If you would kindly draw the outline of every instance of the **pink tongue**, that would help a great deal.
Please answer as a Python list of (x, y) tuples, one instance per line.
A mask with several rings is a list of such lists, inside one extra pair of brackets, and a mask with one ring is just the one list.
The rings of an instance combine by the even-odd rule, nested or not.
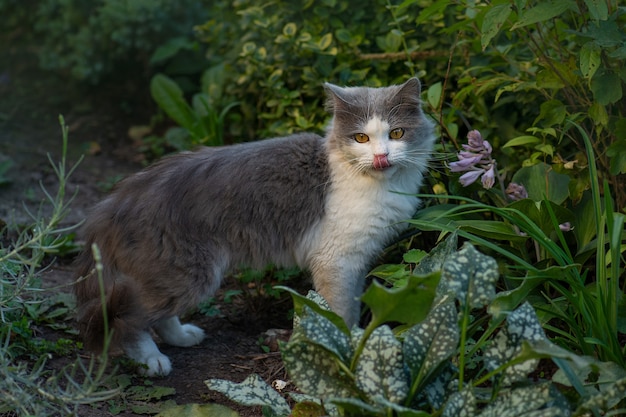
[(388, 160), (387, 155), (383, 154), (376, 154), (378, 155), (374, 155), (373, 165), (375, 169), (380, 170), (384, 169), (391, 166)]

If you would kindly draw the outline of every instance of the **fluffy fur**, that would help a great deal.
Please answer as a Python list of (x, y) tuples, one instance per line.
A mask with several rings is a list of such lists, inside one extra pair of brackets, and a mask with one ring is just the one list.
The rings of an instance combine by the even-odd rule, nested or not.
[(113, 346), (121, 348), (133, 359), (147, 365), (146, 375), (167, 374), (172, 370), (170, 360), (159, 351), (149, 332), (152, 328), (164, 342), (179, 346), (191, 346), (203, 340), (204, 332), (196, 326), (179, 323), (178, 316), (215, 292), (229, 269), (242, 264), (260, 268), (271, 262), (283, 266), (297, 265), (311, 271), (315, 288), (327, 299), (331, 307), (351, 325), (357, 322), (364, 278), (375, 256), (405, 227), (401, 222), (411, 217), (419, 206), (419, 199), (413, 196), (421, 186), (433, 143), (432, 125), (423, 115), (419, 101), (420, 85), (418, 79), (411, 79), (402, 85), (379, 88), (326, 86), (328, 108), (333, 116), (325, 137), (307, 134), (182, 153), (169, 157), (122, 181), (110, 195), (94, 208), (83, 229), (87, 247), (77, 260), (78, 281), (75, 290), (78, 306), (78, 320), (87, 348), (97, 350), (102, 348), (105, 320), (91, 246), (98, 245), (102, 255), (107, 321), (113, 332)]

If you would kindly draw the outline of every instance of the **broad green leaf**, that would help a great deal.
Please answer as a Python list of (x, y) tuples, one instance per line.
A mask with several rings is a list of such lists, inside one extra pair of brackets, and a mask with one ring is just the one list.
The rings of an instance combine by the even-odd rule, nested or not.
[(506, 148), (510, 147), (519, 146), (541, 142), (541, 139), (538, 138), (534, 136), (528, 135), (524, 135), (512, 139), (506, 142), (507, 143), (502, 146), (502, 148)]
[(597, 43), (591, 41), (584, 44), (581, 48), (579, 55), (579, 61), (580, 67), (583, 77), (589, 80), (593, 77), (597, 70), (600, 66), (601, 62), (601, 49)]
[(562, 417), (571, 416), (567, 403), (557, 389), (550, 383), (542, 383), (542, 384), (508, 390), (490, 402), (477, 417), (516, 417), (528, 415), (535, 417)]
[(427, 96), (428, 102), (433, 109), (438, 109), (442, 98), (442, 82), (438, 82), (433, 84), (428, 88), (427, 92)]
[(425, 251), (417, 249), (412, 249), (408, 251), (403, 255), (403, 261), (407, 263), (412, 263), (417, 264), (429, 254)]
[(612, 104), (622, 99), (623, 95), (621, 81), (618, 75), (612, 72), (606, 72), (602, 74), (597, 74), (591, 81), (591, 89), (594, 95), (594, 97), (600, 104), (605, 105)]
[(233, 410), (225, 406), (217, 404), (186, 404), (182, 405), (178, 405), (165, 409), (155, 416), (157, 417), (238, 417), (241, 415)]
[(402, 334), (404, 359), (411, 375), (411, 381), (423, 380), (427, 377), (444, 361), (448, 359), (457, 351), (459, 340), (459, 332), (456, 308), (452, 299), (448, 298), (447, 300), (433, 308), (425, 320), (415, 325)]
[(608, 5), (606, 0), (583, 0), (593, 20), (606, 20), (608, 17)]
[(605, 106), (601, 104), (597, 101), (594, 101), (591, 105), (588, 110), (588, 114), (591, 120), (593, 121), (595, 125), (603, 126), (607, 126), (609, 121), (609, 117)]
[(552, 19), (562, 14), (570, 8), (575, 9), (576, 3), (570, 0), (549, 0), (545, 1), (539, 2), (534, 7), (528, 10), (524, 10), (518, 21), (514, 23), (511, 29), (512, 31), (522, 27)]
[(497, 263), (494, 259), (479, 252), (467, 241), (457, 253), (450, 256), (443, 266), (440, 284), (438, 291), (439, 294), (451, 294), (457, 298), (462, 305), (469, 303), (470, 308), (480, 308), (488, 304), (495, 296), (495, 289), (494, 285), (499, 277), (499, 273)]
[(277, 415), (288, 415), (290, 412), (290, 407), (284, 398), (261, 378), (257, 374), (252, 374), (239, 384), (231, 381), (216, 379), (210, 379), (204, 382), (210, 390), (216, 391), (225, 395), (230, 399), (240, 404), (248, 406), (266, 406), (271, 408)]
[(373, 282), (360, 299), (370, 308), (372, 314), (372, 323), (379, 325), (383, 323), (392, 321), (404, 324), (414, 324), (424, 319), (428, 313), (435, 295), (435, 290), (440, 278), (440, 274), (436, 272), (424, 277), (413, 276), (409, 276), (405, 287), (390, 289), (384, 287), (376, 281)]
[(150, 85), (151, 94), (154, 100), (165, 113), (182, 127), (192, 130), (197, 121), (197, 119), (189, 105), (183, 97), (183, 93), (179, 86), (170, 78), (162, 74), (157, 74), (152, 79)]
[(403, 360), (402, 346), (388, 326), (384, 325), (375, 329), (367, 340), (363, 350), (357, 362), (354, 373), (356, 385), (362, 392), (375, 401), (378, 396), (393, 403), (399, 404), (406, 398), (409, 388)]
[(611, 144), (607, 150), (607, 154), (610, 158), (610, 171), (612, 175), (616, 175), (626, 173), (626, 137), (622, 136), (621, 139), (616, 140)]
[(548, 165), (544, 163), (540, 163), (529, 167), (524, 167), (519, 170), (513, 175), (512, 182), (524, 185), (528, 193), (529, 198), (535, 201), (540, 201), (545, 198), (557, 204), (563, 203), (568, 198), (568, 184), (570, 180), (569, 176), (557, 173)]
[(536, 125), (540, 121), (542, 121), (542, 126), (549, 127), (562, 124), (567, 114), (565, 105), (559, 100), (548, 100), (550, 101), (543, 102), (540, 107), (540, 112), (539, 116), (535, 119), (534, 124)]
[[(487, 348), (484, 353), (484, 359), (486, 368), (492, 371), (508, 363), (519, 355), (522, 351), (522, 342), (526, 341), (530, 343), (545, 340), (546, 336), (533, 308), (526, 302), (510, 314), (507, 319), (505, 328), (500, 331), (494, 339), (492, 345)], [(501, 374), (503, 384), (507, 386), (511, 384), (526, 379), (529, 373), (533, 371), (538, 363), (538, 359), (530, 359), (521, 363), (515, 364), (504, 369)]]
[(331, 397), (351, 397), (356, 395), (356, 388), (338, 358), (323, 347), (312, 343), (303, 336), (299, 328), (295, 328), (290, 341), (281, 349), (284, 365), (291, 379), (302, 392), (312, 396), (324, 399)]
[(481, 29), (481, 42), (482, 50), (484, 51), (490, 42), (497, 34), (506, 20), (507, 20), (512, 10), (510, 4), (502, 4), (491, 7), (484, 17)]
[[(559, 226), (554, 224), (546, 204), (549, 204), (551, 209), (554, 213), (559, 224), (567, 222), (571, 223), (577, 221), (573, 213), (559, 204), (550, 201), (546, 202), (545, 200), (539, 202), (529, 199), (524, 199), (510, 203), (507, 207), (518, 211), (524, 214), (532, 223), (540, 228), (547, 237)], [(530, 231), (526, 229), (526, 223), (519, 222), (518, 225), (523, 231)]]

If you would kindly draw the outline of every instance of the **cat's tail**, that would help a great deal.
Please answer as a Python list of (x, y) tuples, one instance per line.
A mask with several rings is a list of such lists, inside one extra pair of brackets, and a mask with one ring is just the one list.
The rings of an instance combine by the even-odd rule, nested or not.
[(86, 349), (100, 353), (107, 347), (108, 352), (115, 352), (123, 350), (123, 346), (133, 342), (139, 333), (145, 326), (141, 319), (144, 316), (137, 301), (137, 288), (132, 280), (124, 279), (122, 274), (114, 268), (104, 265), (100, 274), (96, 269), (96, 265), (90, 249), (86, 249), (78, 257), (75, 262), (75, 268), (77, 279), (74, 286), (74, 292), (77, 303), (77, 323)]

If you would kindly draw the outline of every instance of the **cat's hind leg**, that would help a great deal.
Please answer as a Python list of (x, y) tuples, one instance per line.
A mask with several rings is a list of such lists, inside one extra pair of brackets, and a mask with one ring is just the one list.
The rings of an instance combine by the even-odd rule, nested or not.
[(172, 368), (171, 363), (168, 357), (160, 352), (155, 342), (147, 331), (141, 331), (137, 338), (132, 344), (128, 344), (124, 346), (125, 353), (132, 359), (137, 362), (146, 366), (146, 368), (139, 369), (139, 373), (148, 376), (157, 376), (155, 375), (165, 376), (169, 374)]
[(154, 329), (161, 339), (166, 343), (173, 346), (183, 347), (187, 347), (199, 344), (205, 338), (205, 332), (200, 328), (191, 324), (181, 324), (179, 319), (176, 315), (159, 321), (154, 327)]

